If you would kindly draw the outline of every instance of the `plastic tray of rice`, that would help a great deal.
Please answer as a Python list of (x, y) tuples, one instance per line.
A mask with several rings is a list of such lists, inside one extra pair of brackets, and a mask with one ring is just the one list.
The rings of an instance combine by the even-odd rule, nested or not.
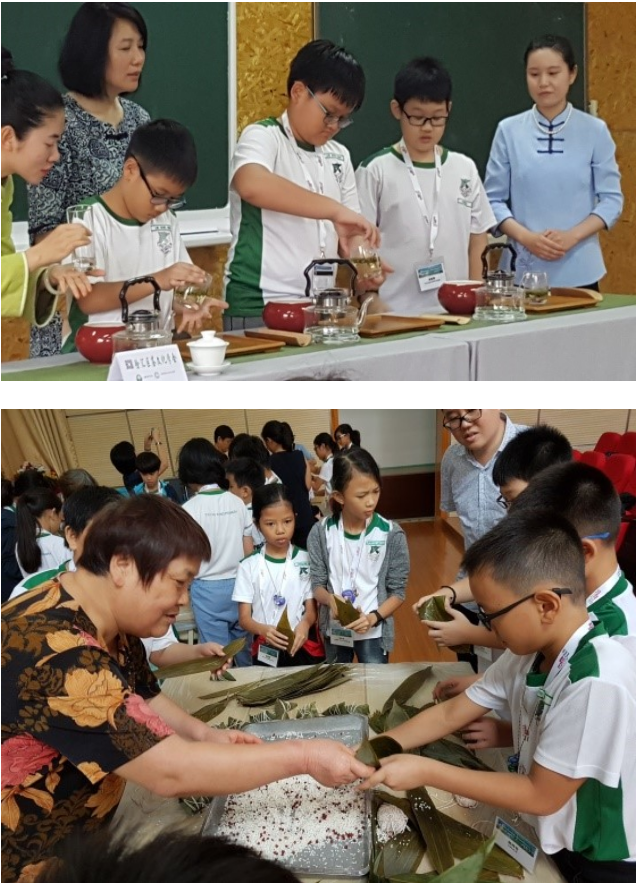
[[(332, 789), (323, 787), (308, 775), (288, 778), (245, 793), (214, 798), (200, 832), (205, 836), (219, 835), (252, 848), (264, 857), (282, 864), (297, 874), (337, 877), (364, 876), (369, 870), (371, 846), (370, 803), (369, 793), (357, 792), (355, 784)], [(361, 715), (344, 715), (331, 717), (252, 724), (245, 729), (265, 740), (330, 738), (355, 747), (368, 735), (368, 720)]]

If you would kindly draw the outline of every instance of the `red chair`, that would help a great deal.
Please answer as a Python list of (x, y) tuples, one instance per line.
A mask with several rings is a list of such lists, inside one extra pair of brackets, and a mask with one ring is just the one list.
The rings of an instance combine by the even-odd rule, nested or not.
[(610, 478), (619, 494), (629, 491), (629, 487), (631, 480), (635, 473), (635, 458), (624, 454), (614, 453), (606, 459), (605, 464), (601, 467), (603, 472)]
[(617, 452), (631, 456), (635, 459), (636, 453), (636, 432), (627, 432), (621, 437)]
[(572, 454), (573, 461), (577, 462), (581, 460), (582, 456), (582, 452), (579, 451), (575, 449), (573, 449)]
[(599, 438), (594, 448), (594, 451), (603, 453), (605, 455), (617, 452), (622, 438), (620, 434), (615, 432), (604, 432)]
[(585, 451), (581, 454), (580, 461), (581, 462), (604, 471), (606, 464), (606, 458), (605, 454), (599, 451), (594, 450), (592, 451)]

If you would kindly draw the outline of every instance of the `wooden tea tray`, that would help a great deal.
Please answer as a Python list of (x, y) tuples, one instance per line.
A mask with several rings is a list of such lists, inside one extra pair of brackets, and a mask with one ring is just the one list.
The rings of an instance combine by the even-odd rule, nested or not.
[[(229, 333), (217, 334), (217, 337), (229, 343), (226, 353), (226, 358), (235, 356), (246, 355), (279, 350), (285, 345), (283, 341), (268, 340), (261, 338), (249, 338), (240, 333)], [(188, 360), (191, 358), (190, 351), (187, 345), (187, 341), (178, 341), (178, 346), (183, 359)]]
[(372, 338), (414, 331), (424, 331), (439, 327), (445, 323), (444, 317), (433, 317), (427, 318), (400, 316), (393, 316), (389, 314), (379, 314), (368, 316), (359, 331), (359, 335), (364, 338)]
[(309, 345), (312, 339), (309, 334), (299, 333), (295, 332), (269, 329), (264, 327), (260, 327), (255, 329), (246, 329), (244, 333), (248, 338), (260, 338), (269, 340), (280, 341), (287, 345), (301, 347)]
[(579, 309), (587, 307), (594, 307), (603, 299), (601, 294), (593, 290), (576, 288), (560, 287), (555, 287), (551, 289), (551, 296), (546, 304), (534, 305), (526, 302), (525, 309), (527, 313), (536, 313), (540, 314), (556, 312), (571, 309)]

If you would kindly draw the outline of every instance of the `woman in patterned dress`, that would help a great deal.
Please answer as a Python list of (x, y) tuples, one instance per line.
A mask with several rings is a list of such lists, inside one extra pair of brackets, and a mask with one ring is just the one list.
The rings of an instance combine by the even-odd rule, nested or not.
[[(147, 28), (141, 14), (127, 3), (83, 3), (72, 20), (60, 54), (59, 67), (61, 78), (68, 92), (63, 96), (66, 120), (65, 131), (59, 143), (60, 159), (40, 185), (28, 187), (29, 209), (29, 236), (32, 243), (37, 242), (57, 226), (66, 222), (66, 209), (87, 197), (101, 194), (112, 187), (120, 177), (129, 140), (136, 128), (150, 120), (149, 114), (137, 104), (121, 96), (135, 91), (139, 85), (147, 44)], [(32, 328), (30, 357), (55, 355), (60, 352), (62, 320), (59, 315), (45, 329)]]

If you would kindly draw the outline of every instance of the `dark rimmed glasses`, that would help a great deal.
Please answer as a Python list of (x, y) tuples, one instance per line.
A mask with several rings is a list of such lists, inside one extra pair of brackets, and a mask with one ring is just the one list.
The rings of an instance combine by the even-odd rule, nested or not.
[(308, 92), (324, 113), (324, 122), (326, 126), (330, 126), (335, 125), (340, 130), (344, 129), (353, 124), (354, 120), (351, 116), (340, 117), (327, 110), (310, 88), (306, 86)]
[(482, 409), (472, 409), (467, 411), (461, 416), (443, 419), (443, 427), (451, 431), (455, 431), (461, 428), (463, 421), (470, 425), (477, 422), (482, 416)]
[(506, 499), (501, 493), (497, 498), (496, 502), (502, 507), (506, 510), (511, 506), (513, 501)]
[[(537, 593), (534, 592), (503, 608), (489, 615), (478, 605), (477, 615), (479, 622), (483, 625), (491, 632), (491, 624), (493, 620), (509, 612), (523, 603), (535, 597)], [(549, 590), (560, 596), (570, 594), (574, 594), (573, 590), (569, 588), (553, 588)]]
[(168, 208), (177, 208), (182, 207), (186, 204), (186, 200), (182, 197), (176, 198), (165, 197), (158, 194), (151, 187), (137, 158), (133, 156), (138, 166), (140, 175), (149, 192), (151, 197), (150, 202), (154, 205), (164, 205)]
[(401, 111), (406, 118), (411, 126), (418, 127), (424, 127), (428, 121), (433, 127), (443, 127), (448, 119), (450, 115), (438, 115), (430, 117), (426, 117), (417, 115), (409, 114), (401, 107)]

